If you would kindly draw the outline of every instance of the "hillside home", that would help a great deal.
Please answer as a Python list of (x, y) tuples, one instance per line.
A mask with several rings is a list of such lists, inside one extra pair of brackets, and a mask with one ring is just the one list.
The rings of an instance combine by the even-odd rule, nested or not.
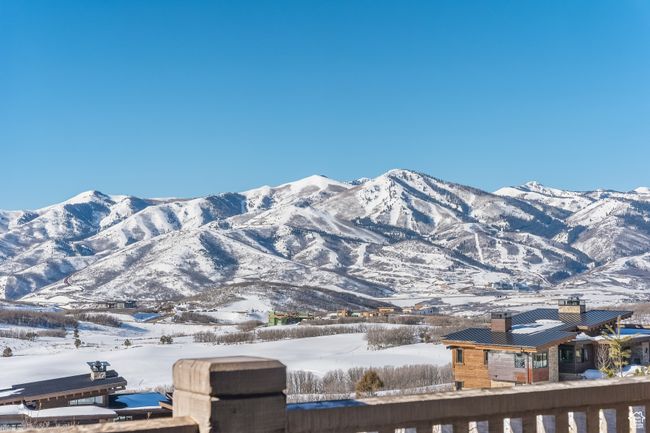
[(601, 335), (606, 326), (615, 326), (618, 318), (629, 318), (633, 313), (628, 311), (587, 310), (584, 301), (574, 297), (559, 302), (558, 308), (541, 308), (517, 314), (505, 312), (491, 313), (491, 328), (470, 328), (443, 336), (443, 342), (452, 350), (452, 363), (456, 388), (489, 388), (548, 382), (579, 378), (584, 371), (595, 368), (595, 361), (598, 339), (593, 337)]

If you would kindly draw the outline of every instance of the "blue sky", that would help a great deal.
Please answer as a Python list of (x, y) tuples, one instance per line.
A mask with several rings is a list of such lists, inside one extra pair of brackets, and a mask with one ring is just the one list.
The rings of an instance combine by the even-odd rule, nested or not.
[(627, 190), (650, 182), (650, 3), (644, 0), (447, 1), (154, 1), (142, 0), (24, 1), (0, 0), (0, 208), (32, 208), (56, 202), (87, 189), (144, 196), (195, 196), (285, 182), (317, 173), (344, 180), (376, 175), (395, 167), (412, 169), (489, 190), (534, 179), (553, 186), (577, 189), (605, 187)]

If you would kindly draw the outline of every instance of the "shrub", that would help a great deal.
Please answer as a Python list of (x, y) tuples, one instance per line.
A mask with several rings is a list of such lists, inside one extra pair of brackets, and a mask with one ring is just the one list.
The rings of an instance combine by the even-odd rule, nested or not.
[(264, 324), (264, 323), (258, 320), (250, 320), (241, 323), (237, 325), (237, 327), (240, 331), (245, 332), (249, 332)]
[(238, 332), (234, 333), (230, 333), (217, 336), (216, 341), (217, 344), (232, 344), (249, 343), (255, 341), (255, 334), (248, 332)]
[(366, 336), (368, 343), (368, 347), (372, 349), (380, 349), (390, 347), (413, 344), (419, 341), (414, 328), (404, 326), (396, 328), (388, 328), (376, 327), (368, 329)]
[(194, 312), (182, 312), (181, 314), (173, 317), (173, 321), (176, 323), (188, 323), (211, 324), (215, 324), (220, 323), (218, 319), (208, 315)]
[(118, 328), (122, 326), (123, 322), (113, 316), (105, 314), (97, 314), (79, 313), (74, 316), (77, 320), (81, 321), (90, 322), (95, 324)]
[(217, 343), (218, 341), (218, 336), (216, 333), (209, 331), (202, 331), (204, 332), (199, 332), (194, 334), (193, 336), (194, 342), (201, 343)]
[(11, 357), (13, 356), (13, 352), (11, 348), (10, 347), (6, 347), (3, 351), (2, 357)]
[(18, 339), (22, 340), (35, 341), (38, 335), (34, 332), (21, 330), (13, 330), (0, 330), (0, 337)]
[(44, 330), (38, 331), (38, 337), (46, 337), (65, 338), (67, 334), (67, 333), (65, 329), (50, 329), (48, 330)]
[(160, 344), (173, 344), (173, 337), (170, 335), (162, 335), (160, 338)]
[(131, 341), (129, 339), (125, 339), (123, 344), (128, 348), (129, 347), (132, 345)]
[(307, 338), (332, 335), (356, 333), (361, 333), (367, 331), (367, 325), (358, 324), (360, 325), (338, 326), (307, 326), (289, 327), (285, 328), (279, 327), (264, 329), (257, 331), (257, 339), (267, 341), (275, 341), (283, 339), (290, 339)]
[(374, 395), (376, 392), (384, 387), (384, 384), (375, 370), (367, 370), (364, 374), (359, 381), (355, 384), (355, 390), (357, 397), (365, 395)]
[(45, 328), (58, 328), (73, 327), (79, 323), (73, 318), (60, 313), (28, 310), (24, 309), (6, 309), (0, 311), (0, 323), (21, 326), (27, 326)]
[[(330, 370), (321, 378), (308, 371), (289, 371), (287, 377), (287, 394), (292, 395), (305, 395), (310, 398), (318, 395), (327, 399), (336, 398), (348, 398), (350, 393), (354, 392), (356, 383), (360, 380), (369, 369), (364, 367), (354, 367), (347, 370)], [(426, 364), (422, 365), (408, 365), (396, 367), (390, 366), (372, 368), (382, 379), (384, 390), (411, 390), (411, 393), (418, 392), (431, 392), (436, 391), (432, 387), (444, 384), (450, 384), (453, 380), (451, 365), (440, 366)]]
[(77, 349), (79, 349), (79, 348), (82, 344), (81, 340), (78, 338), (77, 337), (74, 341), (74, 344)]

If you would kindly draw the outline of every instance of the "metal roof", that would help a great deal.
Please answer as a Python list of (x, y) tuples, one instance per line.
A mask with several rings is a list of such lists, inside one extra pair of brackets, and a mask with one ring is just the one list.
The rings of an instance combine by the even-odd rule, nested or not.
[(512, 316), (512, 326), (531, 324), (541, 320), (553, 320), (561, 322), (555, 327), (537, 332), (533, 331), (528, 333), (494, 332), (488, 328), (471, 328), (448, 334), (442, 338), (448, 342), (462, 342), (480, 345), (535, 348), (557, 341), (570, 341), (578, 334), (574, 331), (597, 328), (618, 318), (629, 318), (633, 313), (629, 311), (603, 310), (591, 310), (578, 314), (560, 313), (558, 309), (546, 308), (541, 308), (517, 314)]
[(575, 327), (584, 328), (595, 328), (615, 320), (620, 316), (623, 318), (627, 318), (634, 314), (630, 311), (602, 310), (590, 310), (580, 314), (559, 313), (558, 309), (546, 308), (541, 308), (517, 314), (512, 316), (512, 324), (517, 325), (533, 323), (539, 320), (558, 320), (568, 325), (566, 329)]
[(570, 341), (578, 334), (574, 332), (569, 332), (556, 328), (540, 332), (527, 334), (521, 334), (509, 332), (493, 332), (488, 328), (470, 328), (449, 334), (444, 337), (445, 341), (470, 342), (479, 345), (518, 347), (535, 348), (559, 341)]
[(14, 385), (8, 389), (0, 389), (0, 405), (13, 404), (17, 404), (26, 401), (36, 401), (48, 398), (54, 398), (62, 396), (68, 396), (85, 392), (96, 392), (107, 393), (112, 390), (123, 389), (127, 384), (127, 380), (118, 375), (116, 371), (112, 370), (106, 373), (106, 378), (93, 381), (91, 379), (90, 374), (85, 374)]

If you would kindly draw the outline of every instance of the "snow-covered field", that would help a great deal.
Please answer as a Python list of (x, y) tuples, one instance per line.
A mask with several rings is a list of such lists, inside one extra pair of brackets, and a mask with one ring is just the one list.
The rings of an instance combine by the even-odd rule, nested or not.
[[(443, 345), (417, 344), (380, 350), (367, 350), (364, 334), (345, 334), (330, 336), (235, 345), (217, 345), (205, 343), (194, 343), (191, 335), (199, 331), (212, 330), (218, 332), (232, 332), (232, 327), (226, 326), (218, 327), (169, 323), (138, 323), (128, 316), (120, 315), (125, 324), (119, 329), (84, 323), (80, 328), (80, 338), (85, 345), (75, 350), (71, 331), (67, 338), (40, 338), (34, 342), (0, 338), (0, 347), (11, 346), (15, 356), (0, 361), (0, 389), (13, 384), (64, 376), (87, 373), (86, 361), (103, 360), (110, 362), (112, 367), (128, 380), (128, 389), (143, 389), (172, 383), (172, 365), (177, 359), (185, 358), (230, 356), (241, 355), (267, 357), (281, 360), (290, 370), (307, 370), (321, 375), (330, 370), (362, 366), (398, 366), (410, 364), (427, 364), (444, 365), (451, 361), (451, 355)], [(158, 340), (162, 334), (185, 334), (175, 338), (172, 345), (161, 345)], [(133, 345), (127, 348), (123, 343), (127, 337)]]

